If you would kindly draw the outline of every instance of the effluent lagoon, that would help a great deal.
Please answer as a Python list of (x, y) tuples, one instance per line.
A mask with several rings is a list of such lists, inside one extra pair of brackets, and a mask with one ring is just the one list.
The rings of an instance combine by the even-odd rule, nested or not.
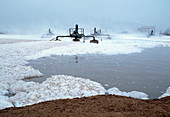
[(157, 98), (163, 94), (170, 85), (170, 47), (158, 47), (156, 48), (144, 49), (141, 53), (125, 54), (112, 55), (96, 54), (92, 54), (74, 55), (70, 56), (64, 55), (61, 56), (55, 55), (50, 56), (28, 61), (33, 68), (38, 70), (43, 73), (43, 77), (28, 79), (24, 81), (29, 81), (42, 82), (52, 75), (70, 75), (76, 77), (80, 77), (89, 79), (98, 82), (102, 85), (107, 89), (114, 87), (118, 88), (122, 91), (140, 91), (148, 94), (150, 99)]

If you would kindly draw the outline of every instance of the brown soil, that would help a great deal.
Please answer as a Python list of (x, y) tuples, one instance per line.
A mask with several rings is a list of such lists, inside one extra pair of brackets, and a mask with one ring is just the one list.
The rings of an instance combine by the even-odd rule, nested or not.
[(0, 110), (0, 117), (67, 117), (98, 117), (170, 117), (170, 97), (163, 98), (158, 100), (159, 99), (149, 100), (142, 100), (125, 97), (112, 95), (104, 95), (102, 96), (97, 96), (80, 98), (70, 99), (64, 99), (45, 102), (29, 106), (17, 108), (15, 108), (17, 107)]

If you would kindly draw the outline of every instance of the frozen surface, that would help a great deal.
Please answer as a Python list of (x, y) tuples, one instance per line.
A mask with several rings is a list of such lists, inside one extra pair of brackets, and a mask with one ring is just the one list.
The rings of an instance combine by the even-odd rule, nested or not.
[(118, 88), (114, 87), (107, 90), (108, 95), (109, 94), (112, 94), (117, 95), (131, 97), (141, 99), (148, 99), (148, 95), (142, 92), (137, 91), (125, 92), (119, 90)]
[[(43, 74), (29, 66), (26, 66), (27, 60), (39, 58), (52, 55), (66, 55), (89, 54), (127, 54), (131, 53), (140, 52), (146, 48), (159, 47), (161, 46), (166, 47), (170, 46), (170, 37), (157, 37), (147, 38), (143, 36), (139, 35), (135, 35), (113, 34), (111, 40), (103, 39), (98, 43), (100, 44), (95, 44), (89, 43), (89, 40), (86, 40), (86, 43), (81, 42), (77, 43), (71, 41), (72, 39), (65, 38), (61, 39), (63, 41), (51, 41), (42, 39), (36, 36), (10, 35), (0, 35), (0, 92), (1, 100), (0, 107), (3, 108), (7, 107), (11, 107), (13, 102), (16, 106), (20, 106), (29, 105), (35, 103), (52, 99), (56, 99), (56, 95), (61, 98), (68, 98), (86, 96), (101, 94), (104, 92), (104, 88), (102, 88), (96, 83), (91, 82), (88, 80), (73, 80), (73, 84), (76, 83), (76, 87), (72, 87), (67, 84), (71, 82), (66, 82), (66, 79), (75, 79), (72, 77), (68, 77), (64, 80), (59, 79), (54, 76), (53, 78), (46, 81), (41, 84), (36, 83), (32, 82), (30, 83), (26, 83), (19, 80), (23, 79), (42, 76)], [(54, 79), (58, 79), (62, 84), (62, 89), (66, 92), (59, 92), (60, 88), (57, 87), (57, 83)], [(17, 93), (9, 99), (5, 94), (9, 93)], [(56, 87), (51, 87), (52, 85), (56, 86)], [(90, 84), (86, 84), (87, 81)], [(16, 41), (18, 43), (13, 43)], [(54, 91), (57, 90), (58, 92)]]

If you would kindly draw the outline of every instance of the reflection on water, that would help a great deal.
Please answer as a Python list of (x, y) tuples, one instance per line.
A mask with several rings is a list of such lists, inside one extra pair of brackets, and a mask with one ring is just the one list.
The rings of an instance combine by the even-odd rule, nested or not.
[(74, 76), (79, 77), (88, 78), (94, 81), (101, 83), (106, 89), (114, 87), (118, 87), (122, 91), (131, 91), (135, 90), (144, 92), (148, 94), (150, 98), (156, 98), (166, 91), (166, 90), (170, 85), (170, 48), (154, 48), (150, 49), (146, 49), (141, 53), (137, 53), (125, 55), (87, 55), (65, 56), (53, 56), (30, 61), (30, 65), (34, 67), (35, 69), (39, 69), (45, 76), (28, 80), (27, 81), (33, 80), (32, 81), (42, 82), (48, 77), (52, 75), (61, 75), (61, 74)]

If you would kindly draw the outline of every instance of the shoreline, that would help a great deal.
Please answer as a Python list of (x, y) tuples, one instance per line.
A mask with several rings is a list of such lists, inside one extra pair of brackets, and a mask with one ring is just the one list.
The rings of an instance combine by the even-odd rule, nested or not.
[(5, 116), (22, 117), (34, 117), (38, 116), (45, 117), (49, 116), (51, 117), (60, 116), (64, 117), (65, 116), (72, 116), (77, 117), (82, 116), (87, 117), (91, 116), (98, 117), (108, 116), (119, 117), (123, 116), (124, 117), (130, 117), (128, 116), (135, 117), (143, 116), (156, 117), (160, 117), (164, 116), (165, 117), (169, 117), (170, 115), (170, 97), (162, 98), (163, 99), (145, 100), (135, 99), (127, 97), (111, 95), (104, 96), (102, 95), (97, 95), (99, 96), (84, 97), (80, 98), (68, 99), (62, 99), (49, 101), (36, 104), (28, 106), (16, 108), (16, 107), (0, 110), (0, 116), (7, 117)]

